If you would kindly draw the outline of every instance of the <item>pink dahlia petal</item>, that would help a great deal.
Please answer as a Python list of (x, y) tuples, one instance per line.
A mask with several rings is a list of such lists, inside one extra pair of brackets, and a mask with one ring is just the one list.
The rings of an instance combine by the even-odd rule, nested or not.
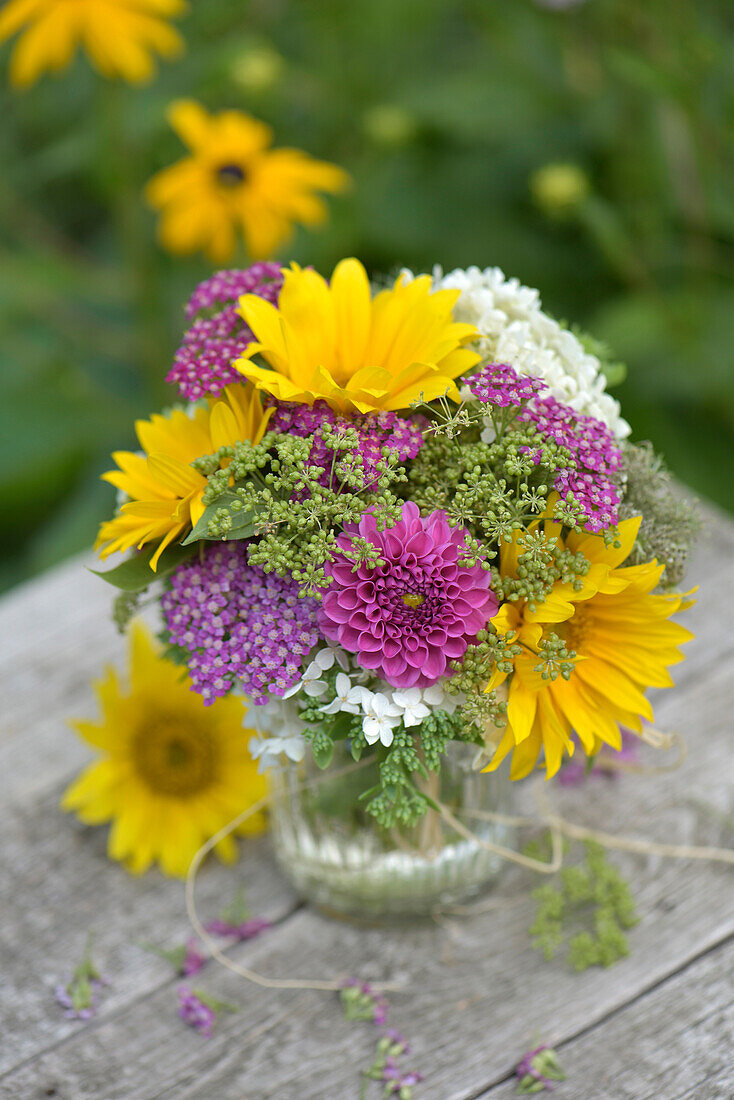
[[(490, 575), (479, 566), (458, 566), (467, 535), (463, 528), (452, 528), (441, 511), (422, 518), (416, 503), (404, 503), (401, 520), (386, 531), (379, 531), (373, 514), (364, 516), (358, 525), (349, 525), (337, 541), (338, 555), (325, 569), (331, 581), (319, 611), (319, 624), (325, 636), (338, 642), (348, 651), (356, 654), (363, 667), (375, 670), (386, 681), (396, 687), (427, 687), (448, 673), (448, 661), (461, 656), (498, 609), (498, 601), (490, 586)], [(375, 545), (386, 563), (374, 569), (363, 563), (356, 566), (346, 556), (356, 535)]]

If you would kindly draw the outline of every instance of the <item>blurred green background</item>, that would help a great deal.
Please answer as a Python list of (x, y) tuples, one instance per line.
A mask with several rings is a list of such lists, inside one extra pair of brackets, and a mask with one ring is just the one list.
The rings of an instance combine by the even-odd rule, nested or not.
[[(7, 45), (0, 52), (2, 74), (0, 141), (0, 501), (4, 530), (0, 553), (0, 586), (7, 587), (92, 542), (97, 523), (113, 506), (113, 492), (97, 480), (111, 450), (133, 444), (132, 420), (166, 403), (172, 395), (163, 381), (183, 327), (182, 305), (195, 283), (212, 271), (208, 261), (171, 259), (154, 243), (155, 216), (142, 204), (141, 189), (149, 176), (184, 153), (163, 117), (169, 100), (182, 95), (198, 98), (210, 109), (238, 106), (273, 124), (278, 145), (295, 145), (347, 167), (355, 179), (351, 193), (331, 202), (332, 218), (324, 231), (298, 234), (281, 258), (312, 262), (326, 273), (341, 255), (357, 254), (372, 270), (496, 264), (541, 291), (545, 307), (557, 317), (572, 319), (609, 344), (629, 370), (616, 390), (637, 439), (650, 437), (682, 480), (734, 511), (730, 455), (734, 421), (734, 202), (734, 5), (728, 0), (594, 0), (557, 10), (539, 0), (258, 0), (248, 3), (206, 0), (179, 22), (189, 51), (143, 90), (103, 82), (82, 58), (69, 70), (19, 95), (6, 88)], [(589, 194), (560, 206), (542, 193), (536, 170), (558, 162), (578, 165)]]

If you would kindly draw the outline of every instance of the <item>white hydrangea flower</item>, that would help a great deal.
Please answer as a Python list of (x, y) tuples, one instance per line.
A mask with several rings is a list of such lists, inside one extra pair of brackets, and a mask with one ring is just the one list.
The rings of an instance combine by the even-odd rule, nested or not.
[(330, 703), (322, 706), (321, 711), (326, 714), (334, 714), (340, 712), (359, 714), (363, 695), (365, 689), (360, 686), (352, 686), (350, 677), (344, 673), (337, 673), (335, 684), (336, 696)]
[(374, 693), (362, 688), (361, 708), (364, 715), (363, 722), (363, 731), (365, 738), (370, 745), (379, 741), (388, 748), (392, 743), (394, 735), (393, 730), (401, 721), (401, 709), (387, 696), (379, 692)]
[(543, 312), (538, 291), (524, 286), (515, 278), (507, 279), (499, 268), (480, 269), (474, 266), (464, 270), (459, 268), (445, 275), (439, 266), (433, 272), (435, 287), (457, 289), (461, 292), (453, 310), (457, 321), (474, 324), (482, 336), (471, 345), (484, 360), (509, 363), (521, 374), (538, 376), (544, 380), (552, 396), (580, 412), (603, 421), (619, 439), (626, 437), (631, 430), (621, 415), (619, 403), (604, 391), (606, 384), (598, 358), (587, 352), (577, 337)]

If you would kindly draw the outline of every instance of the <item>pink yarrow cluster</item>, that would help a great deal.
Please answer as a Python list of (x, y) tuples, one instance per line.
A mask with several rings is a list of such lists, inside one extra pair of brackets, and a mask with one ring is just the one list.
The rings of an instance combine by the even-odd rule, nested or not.
[[(610, 477), (621, 468), (622, 456), (611, 432), (605, 424), (593, 417), (579, 413), (550, 396), (537, 398), (519, 414), (519, 419), (533, 423), (542, 435), (567, 449), (577, 464), (575, 469), (571, 467), (558, 471), (553, 486), (564, 499), (569, 491), (583, 510), (586, 518), (585, 525), (590, 531), (597, 533), (618, 523), (621, 493)], [(535, 461), (540, 461), (542, 454), (534, 456)]]
[(498, 407), (520, 406), (546, 388), (545, 383), (537, 377), (519, 375), (510, 365), (502, 363), (487, 363), (478, 372), (467, 379), (467, 387), (480, 401)]
[[(577, 465), (557, 471), (553, 486), (563, 498), (569, 491), (584, 511), (586, 528), (595, 533), (617, 524), (621, 495), (611, 476), (621, 468), (622, 455), (610, 429), (596, 418), (580, 413), (550, 396), (540, 396), (548, 388), (541, 379), (533, 376), (521, 376), (509, 364), (489, 363), (467, 381), (469, 389), (483, 403), (502, 408), (513, 406), (520, 408), (517, 418), (519, 422), (532, 423), (543, 436), (568, 450)], [(535, 464), (542, 462), (542, 448), (535, 451), (525, 446), (522, 451), (532, 455)]]
[(173, 367), (165, 379), (178, 387), (182, 396), (192, 401), (205, 397), (217, 397), (228, 383), (242, 381), (242, 377), (231, 365), (254, 339), (252, 332), (237, 311), (237, 302), (242, 294), (253, 293), (272, 303), (277, 303), (283, 280), (280, 265), (273, 263), (257, 263), (246, 269), (221, 271), (199, 284), (186, 307), (186, 317), (191, 323), (175, 356)]
[[(318, 400), (311, 406), (278, 402), (269, 425), (270, 430), (296, 435), (303, 438), (312, 435), (316, 436), (310, 454), (310, 462), (325, 469), (319, 480), (324, 486), (332, 487), (333, 451), (318, 433), (325, 424), (354, 428), (359, 436), (359, 446), (356, 453), (367, 482), (374, 475), (384, 447), (389, 448), (400, 462), (415, 458), (423, 443), (421, 424), (400, 417), (392, 411), (381, 411), (376, 414), (352, 417), (348, 419), (338, 416), (324, 400)], [(338, 474), (334, 473), (333, 480), (338, 485)]]
[[(498, 600), (490, 588), (490, 574), (478, 565), (461, 565), (466, 533), (462, 528), (451, 528), (444, 513), (438, 511), (423, 519), (415, 503), (405, 503), (399, 523), (381, 532), (372, 513), (364, 515), (358, 525), (348, 525), (335, 544), (339, 552), (325, 570), (332, 580), (324, 595), (318, 621), (323, 634), (357, 656), (362, 667), (371, 669), (394, 687), (429, 687), (449, 672), (450, 661), (462, 657), (469, 643), (497, 611)], [(353, 536), (360, 536), (378, 548), (384, 563), (372, 568), (366, 564), (357, 565), (344, 553), (351, 549)]]
[(161, 604), (171, 641), (187, 651), (192, 687), (202, 695), (205, 705), (228, 693), (236, 680), (253, 704), (265, 704), (270, 694), (280, 696), (299, 679), (301, 663), (319, 639), (316, 623), (316, 600), (298, 597), (299, 585), (247, 563), (247, 547), (236, 541), (208, 546), (201, 563), (197, 558), (179, 566), (171, 576), (171, 589), (162, 595)]

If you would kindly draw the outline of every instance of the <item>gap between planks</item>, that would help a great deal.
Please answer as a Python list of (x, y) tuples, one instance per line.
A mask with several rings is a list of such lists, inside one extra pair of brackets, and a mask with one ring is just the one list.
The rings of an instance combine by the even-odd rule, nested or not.
[[(674, 986), (687, 972), (697, 970), (702, 962), (713, 955), (725, 956), (729, 947), (734, 943), (734, 933), (729, 933), (720, 941), (710, 945), (685, 961), (676, 969), (654, 981), (631, 997), (629, 1001), (615, 1007), (598, 1019), (555, 1042), (552, 1047), (562, 1055), (563, 1050), (580, 1040), (593, 1038), (598, 1031), (621, 1017), (654, 994), (666, 991), (666, 987)], [(460, 1100), (501, 1100), (498, 1090), (504, 1085), (517, 1080), (514, 1070), (487, 1082), (478, 1090), (464, 1096)], [(640, 1096), (635, 1100), (661, 1100), (659, 1092), (644, 1097)], [(710, 1016), (719, 1011), (720, 1007), (711, 1008)], [(563, 1068), (563, 1056), (558, 1060)], [(670, 1096), (669, 1100), (679, 1100)], [(588, 1090), (584, 1085), (584, 1094)]]

